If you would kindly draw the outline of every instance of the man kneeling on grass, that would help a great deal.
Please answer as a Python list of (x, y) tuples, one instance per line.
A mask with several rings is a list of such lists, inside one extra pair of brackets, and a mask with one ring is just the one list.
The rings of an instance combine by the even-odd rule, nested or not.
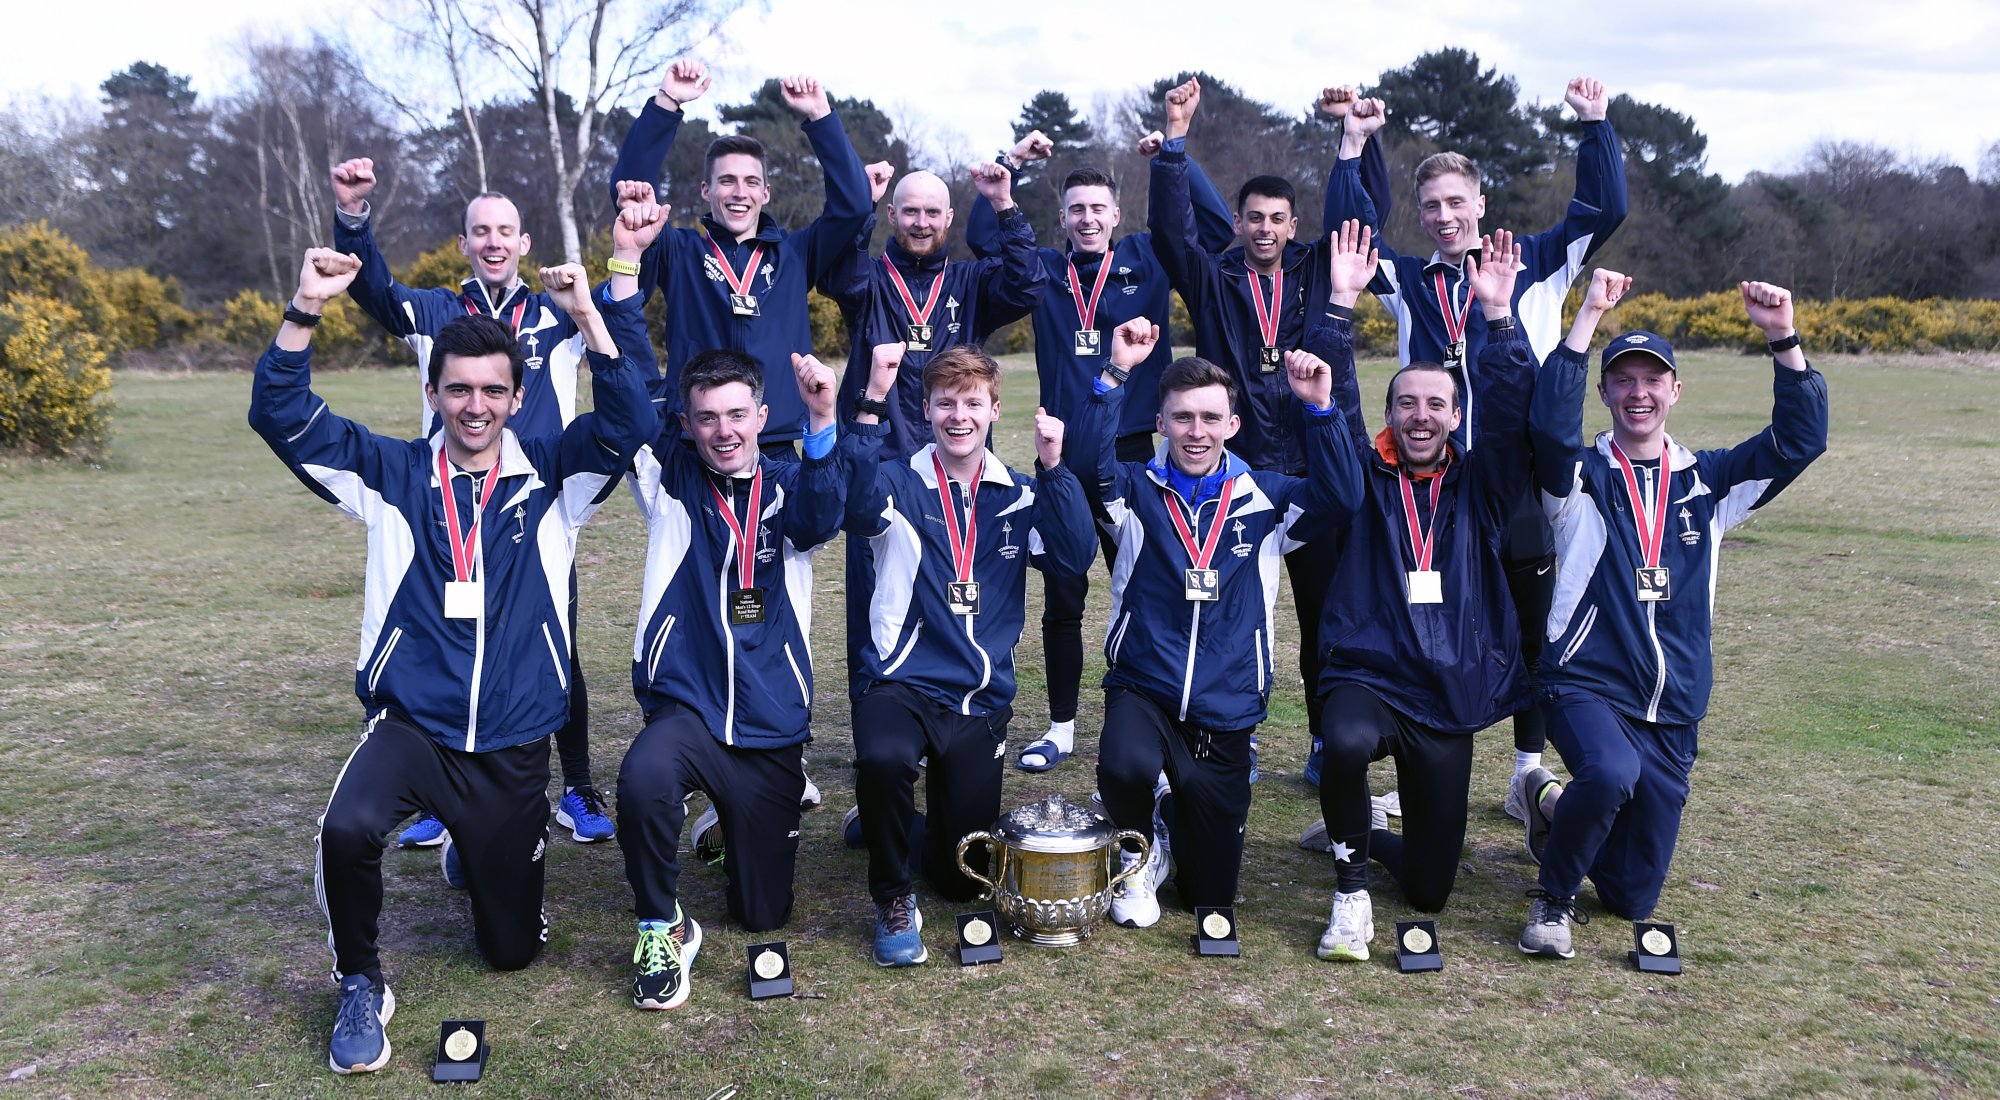
[(593, 376), (596, 408), (557, 433), (521, 439), (506, 427), (521, 399), (524, 359), (511, 330), (489, 316), (462, 317), (439, 328), (426, 391), (441, 428), (428, 439), (394, 441), (331, 413), (310, 387), (309, 337), (327, 303), (345, 290), (362, 264), (353, 255), (313, 248), (274, 344), (257, 363), (249, 423), (308, 487), (369, 527), (357, 693), (369, 716), (363, 738), (342, 769), (320, 823), (317, 891), (329, 922), (340, 998), (328, 1062), (337, 1074), (380, 1070), (391, 1056), (385, 1029), (396, 1004), (382, 974), (375, 936), (383, 892), (380, 861), (390, 827), (416, 810), (434, 813), (454, 835), (480, 953), (499, 970), (523, 968), (538, 955), (548, 928), (542, 908), (550, 735), (569, 719), (569, 578), (578, 531), (609, 493), (653, 422), (639, 370), (621, 348), (645, 343), (633, 276), (614, 277), (605, 301), (595, 301), (579, 264), (541, 271), (542, 282), (582, 332)]
[(1574, 779), (1559, 796), (1545, 783), (1529, 808), (1531, 846), (1540, 819), (1550, 822), (1529, 920), (1517, 944), (1525, 954), (1573, 958), (1571, 928), (1582, 878), (1590, 876), (1606, 909), (1631, 921), (1648, 919), (1657, 903), (1675, 845), (1712, 681), (1711, 634), (1716, 571), (1722, 536), (1789, 485), (1827, 447), (1827, 384), (1800, 351), (1790, 291), (1763, 283), (1740, 284), (1750, 321), (1765, 334), (1775, 359), (1773, 423), (1747, 441), (1727, 449), (1691, 451), (1666, 434), (1668, 413), (1683, 392), (1672, 347), (1652, 332), (1630, 332), (1615, 339), (1603, 350), (1598, 394), (1611, 413), (1612, 428), (1586, 447), (1580, 434), (1589, 344), (1600, 317), (1630, 288), (1631, 279), (1600, 272), (1565, 342), (1542, 367), (1529, 420), (1538, 495), (1554, 529), (1558, 574), (1538, 686), (1550, 736)]
[(892, 427), (886, 422), (906, 347), (899, 343), (876, 345), (850, 433), (840, 443), (850, 469), (845, 527), (850, 540), (865, 540), (870, 568), (847, 594), (851, 621), (865, 621), (852, 713), (859, 826), (869, 852), (869, 889), (877, 911), (872, 950), (877, 966), (921, 965), (928, 957), (910, 872), (918, 822), (913, 795), (920, 761), (925, 760), (930, 821), (920, 864), (935, 891), (951, 901), (970, 899), (977, 889), (956, 866), (957, 838), (991, 824), (999, 814), (1006, 736), (1015, 690), (1013, 655), (1024, 625), (1026, 572), (1031, 564), (1054, 576), (1074, 577), (1088, 570), (1096, 549), (1089, 506), (1080, 482), (1061, 460), (1065, 425), (1039, 409), (1035, 418), (1036, 473), (1032, 478), (1007, 467), (985, 444), (1001, 413), (998, 363), (977, 347), (953, 346), (929, 358), (922, 369), (923, 410), (934, 441), (906, 457), (881, 457)]

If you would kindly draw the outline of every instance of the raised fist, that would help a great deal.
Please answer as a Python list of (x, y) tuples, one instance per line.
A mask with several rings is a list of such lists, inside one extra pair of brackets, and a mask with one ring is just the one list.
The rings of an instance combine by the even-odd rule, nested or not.
[(1511, 300), (1518, 274), (1523, 267), (1521, 246), (1509, 231), (1501, 229), (1483, 238), (1481, 253), (1478, 257), (1468, 253), (1465, 259), (1466, 277), (1474, 299), (1481, 304), (1486, 316), (1490, 319), (1508, 315), (1512, 309)]
[(1158, 154), (1163, 145), (1164, 136), (1160, 130), (1154, 130), (1141, 137), (1137, 143), (1136, 150), (1143, 157), (1150, 158)]
[(1302, 403), (1321, 409), (1329, 408), (1331, 404), (1332, 376), (1331, 369), (1325, 361), (1308, 351), (1294, 349), (1286, 351), (1283, 356), (1288, 381), (1293, 392)]
[(699, 97), (710, 87), (711, 79), (701, 62), (688, 58), (683, 58), (675, 61), (669, 66), (662, 78), (658, 94), (661, 106), (671, 110), (678, 110)]
[(1371, 246), (1372, 230), (1356, 219), (1348, 219), (1330, 235), (1330, 277), (1333, 296), (1343, 305), (1351, 305), (1367, 287), (1378, 271), (1379, 252)]
[(830, 423), (834, 416), (836, 381), (833, 371), (813, 355), (793, 353), (791, 357), (799, 393), (814, 420)]
[(907, 351), (907, 344), (901, 342), (874, 345), (872, 349), (870, 374), (867, 389), (868, 393), (885, 397), (894, 392), (898, 373), (903, 359)]
[(1317, 106), (1321, 113), (1336, 121), (1344, 119), (1357, 102), (1358, 94), (1354, 86), (1325, 87), (1318, 101)]
[(1567, 86), (1564, 98), (1566, 103), (1574, 110), (1581, 121), (1600, 121), (1605, 118), (1608, 106), (1607, 92), (1602, 82), (1590, 77), (1579, 77), (1572, 80)]
[(1601, 314), (1610, 311), (1629, 292), (1633, 282), (1632, 277), (1602, 268), (1593, 271), (1587, 289), (1583, 309)]
[(1013, 205), (1011, 194), (1011, 174), (1002, 166), (991, 161), (973, 165), (970, 173), (976, 189), (997, 210), (1005, 210)]
[(294, 301), (309, 312), (322, 312), (325, 304), (345, 291), (362, 266), (357, 256), (338, 252), (332, 249), (315, 247), (306, 251)]
[(887, 192), (888, 186), (894, 175), (894, 168), (888, 161), (878, 161), (865, 166), (864, 170), (869, 180), (871, 195), (871, 205), (880, 201)]
[(1380, 130), (1385, 123), (1387, 111), (1385, 102), (1379, 98), (1357, 98), (1350, 107), (1345, 122), (1346, 131), (1364, 138)]
[(337, 208), (351, 215), (359, 215), (363, 211), (366, 200), (376, 185), (372, 159), (366, 158), (354, 158), (342, 162), (333, 167), (331, 174)]
[(1167, 121), (1167, 138), (1182, 137), (1186, 135), (1200, 100), (1201, 89), (1197, 78), (1191, 78), (1184, 83), (1167, 91), (1163, 99)]
[(619, 211), (612, 228), (614, 252), (643, 252), (656, 238), (667, 223), (670, 207), (656, 202), (653, 186), (647, 182), (626, 180), (617, 183)]
[(539, 276), (545, 290), (556, 305), (573, 318), (583, 317), (595, 311), (595, 306), (591, 299), (591, 289), (586, 271), (580, 263), (566, 263), (558, 266), (539, 269)]
[(816, 79), (803, 75), (794, 75), (785, 78), (781, 83), (783, 97), (788, 107), (808, 120), (815, 121), (832, 112), (827, 93)]
[(1110, 359), (1113, 366), (1123, 370), (1129, 370), (1144, 362), (1159, 342), (1161, 335), (1160, 327), (1144, 317), (1136, 317), (1120, 325), (1113, 331)]
[(1063, 421), (1047, 413), (1045, 408), (1037, 407), (1035, 419), (1035, 442), (1038, 458), (1043, 468), (1054, 468), (1060, 464), (1064, 431)]
[(1749, 319), (1771, 340), (1781, 339), (1795, 332), (1792, 293), (1787, 289), (1763, 282), (1744, 282), (1740, 284)]
[(1053, 153), (1053, 141), (1038, 129), (1032, 131), (1018, 141), (1008, 155), (1016, 164), (1046, 159)]

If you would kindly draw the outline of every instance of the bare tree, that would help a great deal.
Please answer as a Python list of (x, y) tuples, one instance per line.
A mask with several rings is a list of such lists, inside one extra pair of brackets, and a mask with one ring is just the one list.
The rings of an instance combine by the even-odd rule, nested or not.
[[(566, 260), (581, 260), (581, 242), (575, 210), (575, 195), (594, 143), (599, 139), (606, 110), (618, 100), (650, 85), (656, 74), (675, 57), (716, 36), (723, 21), (743, 6), (746, 0), (436, 0), (453, 9), (482, 46), (511, 71), (541, 108), (555, 178), (555, 196)], [(572, 74), (581, 64), (585, 78), (566, 80), (560, 70), (566, 60)], [(574, 114), (565, 133), (564, 107)]]
[(377, 0), (374, 9), (378, 21), (391, 28), (405, 55), (412, 55), (423, 71), (423, 77), (384, 86), (382, 91), (400, 112), (420, 129), (428, 129), (436, 123), (436, 103), (429, 100), (430, 78), (437, 56), (441, 53), (449, 72), (456, 105), (455, 113), (465, 134), (479, 192), (490, 189), (484, 142), (477, 123), (478, 107), (470, 88), (479, 82), (481, 57), (479, 41), (466, 24), (461, 6), (453, 0), (420, 0), (414, 8), (403, 0)]

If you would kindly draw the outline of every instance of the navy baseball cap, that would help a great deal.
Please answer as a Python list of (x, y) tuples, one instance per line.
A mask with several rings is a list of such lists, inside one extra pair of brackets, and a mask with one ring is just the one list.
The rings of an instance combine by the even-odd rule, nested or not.
[(1656, 333), (1636, 330), (1614, 338), (1601, 352), (1600, 373), (1606, 370), (1617, 359), (1629, 353), (1643, 353), (1658, 359), (1677, 374), (1678, 370), (1671, 344)]

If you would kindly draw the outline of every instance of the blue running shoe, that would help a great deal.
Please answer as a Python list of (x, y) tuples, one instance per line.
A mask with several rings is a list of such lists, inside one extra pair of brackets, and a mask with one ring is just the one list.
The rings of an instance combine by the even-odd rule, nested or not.
[(1315, 737), (1312, 742), (1312, 747), (1302, 773), (1305, 782), (1309, 785), (1316, 788), (1320, 785), (1323, 762), (1323, 745), (1321, 739)]
[(339, 1004), (330, 1042), (328, 1059), (331, 1070), (340, 1075), (371, 1072), (381, 1069), (390, 1059), (391, 1047), (385, 1029), (395, 1011), (395, 998), (386, 985), (378, 989), (366, 975), (348, 975), (340, 984)]
[(399, 834), (396, 842), (398, 847), (406, 848), (421, 847), (434, 847), (445, 843), (446, 829), (438, 818), (426, 812), (422, 813)]
[(447, 832), (440, 858), (441, 868), (444, 879), (451, 888), (459, 890), (467, 889), (466, 882), (457, 848)]
[(877, 905), (878, 917), (874, 933), (873, 957), (879, 967), (902, 967), (918, 965), (927, 961), (928, 955), (921, 938), (922, 915), (916, 904), (914, 894), (907, 894)]
[(565, 788), (556, 815), (558, 824), (571, 830), (573, 839), (580, 843), (592, 843), (610, 838), (615, 834), (615, 824), (605, 813), (603, 800), (593, 785), (586, 785)]

